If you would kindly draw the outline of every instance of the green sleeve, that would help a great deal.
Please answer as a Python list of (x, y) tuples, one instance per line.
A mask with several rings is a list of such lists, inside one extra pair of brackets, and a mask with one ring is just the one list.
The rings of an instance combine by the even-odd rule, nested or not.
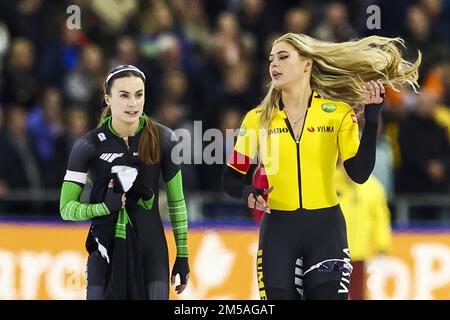
[(188, 220), (186, 206), (184, 198), (182, 183), (182, 175), (180, 169), (175, 176), (171, 180), (166, 183), (166, 189), (168, 205), (169, 215), (176, 244), (178, 257), (188, 257), (187, 235), (188, 233)]
[(60, 200), (60, 211), (61, 217), (65, 220), (79, 221), (88, 220), (92, 218), (107, 215), (110, 213), (107, 207), (104, 203), (92, 204), (88, 204), (79, 202), (79, 198), (82, 191), (82, 187), (78, 184), (70, 181), (65, 181), (62, 186)]

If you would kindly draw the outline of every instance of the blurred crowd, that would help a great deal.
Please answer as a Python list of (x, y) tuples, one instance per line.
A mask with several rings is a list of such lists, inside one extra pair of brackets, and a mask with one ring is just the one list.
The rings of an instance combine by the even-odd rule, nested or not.
[[(449, 194), (450, 158), (450, 0), (384, 1), (355, 0), (345, 1), (288, 0), (284, 1), (244, 0), (73, 0), (69, 1), (47, 0), (0, 1), (0, 199), (17, 190), (54, 190), (60, 188), (65, 172), (67, 158), (74, 141), (96, 126), (101, 109), (104, 77), (112, 66), (123, 63), (136, 65), (147, 74), (145, 112), (159, 122), (173, 129), (184, 128), (194, 132), (194, 121), (202, 121), (203, 132), (209, 128), (218, 128), (222, 131), (237, 128), (245, 112), (258, 104), (264, 94), (270, 79), (268, 71), (268, 54), (273, 39), (286, 32), (304, 33), (323, 40), (338, 42), (369, 35), (400, 36), (406, 40), (406, 53), (410, 60), (416, 60), (418, 48), (424, 54), (420, 73), (420, 95), (405, 89), (399, 91), (389, 90), (379, 135), (375, 174), (383, 184), (389, 199), (401, 194)], [(184, 182), (187, 193), (200, 190), (219, 191), (222, 165), (184, 165)], [(381, 16), (381, 29), (368, 30), (367, 19), (373, 12), (367, 10), (370, 5), (379, 5)], [(67, 21), (73, 12), (66, 12), (69, 5), (77, 5), (81, 10), (81, 29), (69, 29)], [(196, 135), (197, 145), (205, 145), (201, 135)], [(199, 156), (198, 149), (191, 157)]]

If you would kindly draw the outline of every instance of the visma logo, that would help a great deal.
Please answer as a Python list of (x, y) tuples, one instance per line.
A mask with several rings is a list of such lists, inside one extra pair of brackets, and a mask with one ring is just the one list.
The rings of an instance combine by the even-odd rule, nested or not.
[[(334, 126), (317, 126), (317, 132), (322, 133), (333, 133), (334, 131)], [(308, 127), (307, 130), (312, 133), (316, 131), (316, 129), (315, 128), (311, 126), (312, 127)]]
[[(350, 272), (348, 271), (343, 271), (340, 283), (340, 287), (338, 291), (338, 293), (344, 293), (348, 294), (349, 290), (350, 278)], [(348, 247), (342, 250), (347, 257), (344, 257), (344, 259), (342, 259), (346, 261), (346, 263), (350, 264), (350, 255)]]
[(333, 133), (334, 131), (334, 126), (318, 126), (317, 129), (318, 132)]
[(122, 157), (124, 153), (103, 153), (99, 158), (110, 163), (111, 163), (116, 159)]

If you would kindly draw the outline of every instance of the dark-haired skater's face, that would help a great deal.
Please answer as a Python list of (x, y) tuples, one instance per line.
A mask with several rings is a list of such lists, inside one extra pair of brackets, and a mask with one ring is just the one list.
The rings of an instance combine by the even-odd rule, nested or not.
[(111, 108), (111, 113), (114, 118), (122, 122), (129, 124), (135, 123), (143, 113), (145, 98), (145, 89), (143, 80), (141, 78), (133, 76), (119, 78), (114, 80), (112, 85), (110, 94), (105, 95), (105, 101)]

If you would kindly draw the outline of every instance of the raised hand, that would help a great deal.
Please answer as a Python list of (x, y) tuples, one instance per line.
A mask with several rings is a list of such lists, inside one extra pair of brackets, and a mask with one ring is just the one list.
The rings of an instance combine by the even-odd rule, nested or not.
[(385, 93), (385, 88), (381, 82), (379, 80), (375, 81), (371, 81), (366, 83), (364, 89), (365, 105), (372, 104), (380, 104), (384, 101)]

